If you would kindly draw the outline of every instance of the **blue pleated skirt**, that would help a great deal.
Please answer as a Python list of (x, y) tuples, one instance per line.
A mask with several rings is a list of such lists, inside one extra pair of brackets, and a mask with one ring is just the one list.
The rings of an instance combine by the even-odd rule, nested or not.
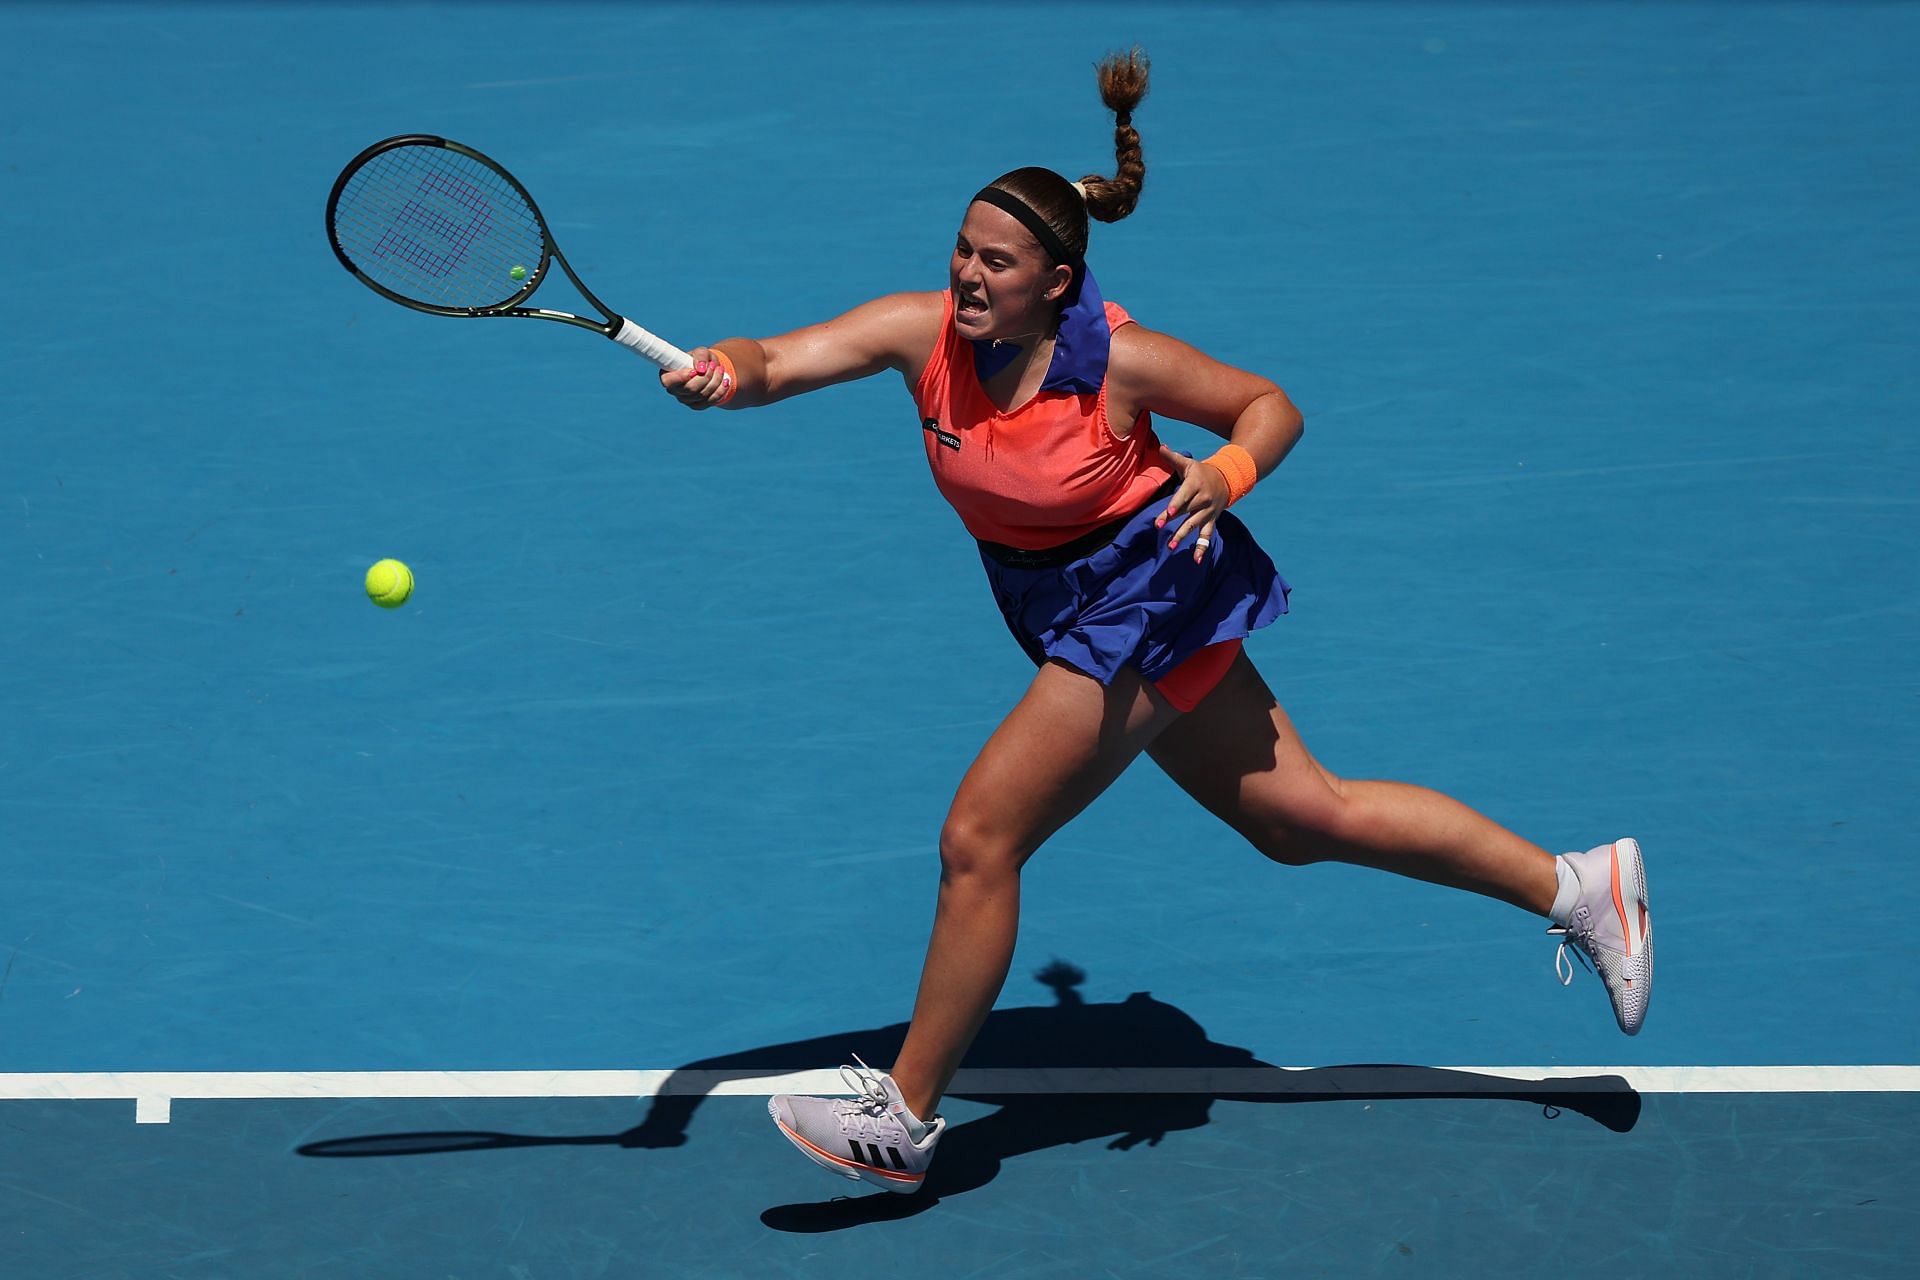
[(1154, 519), (1166, 506), (1160, 497), (1126, 520), (1108, 544), (1060, 565), (1005, 564), (986, 543), (980, 552), (994, 596), (1013, 635), (1036, 666), (1055, 658), (1108, 685), (1122, 668), (1132, 667), (1149, 680), (1157, 680), (1209, 645), (1246, 636), (1286, 613), (1289, 587), (1244, 524), (1230, 512), (1221, 514), (1205, 558), (1195, 563), (1191, 536), (1174, 552), (1166, 546), (1176, 523), (1156, 529)]

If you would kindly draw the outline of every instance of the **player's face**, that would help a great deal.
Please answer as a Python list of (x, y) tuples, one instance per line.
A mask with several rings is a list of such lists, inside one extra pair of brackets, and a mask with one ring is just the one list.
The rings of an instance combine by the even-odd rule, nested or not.
[(977, 201), (970, 206), (957, 238), (950, 264), (950, 286), (954, 303), (954, 326), (964, 337), (975, 340), (1021, 336), (1045, 331), (1053, 321), (1058, 302), (1071, 280), (1071, 268), (1051, 264), (1047, 255), (1027, 229), (1008, 212)]

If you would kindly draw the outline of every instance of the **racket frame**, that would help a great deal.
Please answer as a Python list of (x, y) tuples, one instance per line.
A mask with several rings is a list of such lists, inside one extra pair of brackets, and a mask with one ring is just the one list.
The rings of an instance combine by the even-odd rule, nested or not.
[[(328, 242), (341, 264), (367, 287), (398, 304), (424, 313), (456, 317), (511, 317), (553, 320), (592, 330), (617, 341), (622, 327), (633, 328), (632, 323), (606, 306), (580, 279), (566, 260), (530, 192), (500, 164), (475, 149), (435, 134), (406, 134), (387, 138), (366, 148), (347, 164), (333, 185), (325, 208)], [(377, 155), (406, 146), (430, 146), (442, 148), (482, 164), (505, 181), (525, 201), (543, 237), (540, 263), (530, 268), (527, 280), (519, 290), (499, 303), (478, 307), (452, 307), (431, 303), (401, 294), (377, 282), (356, 266), (341, 243), (335, 225), (336, 208), (350, 180)], [(526, 300), (545, 279), (550, 265), (556, 261), (578, 292), (607, 318), (604, 322), (562, 311), (515, 305)]]

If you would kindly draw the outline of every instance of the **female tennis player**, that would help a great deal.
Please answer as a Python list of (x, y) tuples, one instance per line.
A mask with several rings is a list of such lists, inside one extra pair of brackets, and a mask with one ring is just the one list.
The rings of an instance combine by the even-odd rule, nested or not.
[[(1623, 1031), (1638, 1033), (1651, 987), (1653, 948), (1641, 851), (1630, 838), (1556, 857), (1449, 797), (1407, 784), (1338, 778), (1310, 755), (1241, 643), (1286, 610), (1287, 586), (1230, 506), (1279, 465), (1302, 435), (1303, 417), (1277, 385), (1140, 324), (1101, 296), (1086, 263), (1089, 217), (1116, 222), (1134, 209), (1146, 170), (1131, 114), (1148, 89), (1148, 63), (1138, 50), (1100, 64), (1100, 94), (1116, 117), (1116, 175), (1072, 182), (1045, 168), (1016, 169), (977, 193), (964, 210), (943, 290), (882, 296), (830, 321), (764, 340), (734, 338), (694, 350), (692, 368), (661, 375), (663, 386), (691, 409), (744, 409), (890, 369), (902, 375), (916, 405), (935, 483), (977, 541), (995, 600), (1038, 673), (964, 774), (939, 837), (941, 876), (934, 925), (907, 1037), (889, 1073), (858, 1063), (843, 1070), (855, 1098), (773, 1097), (771, 1116), (798, 1148), (828, 1171), (904, 1193), (919, 1188), (945, 1124), (935, 1107), (1003, 986), (1014, 951), (1023, 863), (1143, 754), (1268, 858), (1292, 866), (1334, 859), (1481, 893), (1547, 917), (1561, 939), (1555, 970), (1570, 983), (1569, 945), (1599, 971)], [(1196, 461), (1159, 444), (1154, 415), (1190, 422), (1225, 439), (1216, 453)]]

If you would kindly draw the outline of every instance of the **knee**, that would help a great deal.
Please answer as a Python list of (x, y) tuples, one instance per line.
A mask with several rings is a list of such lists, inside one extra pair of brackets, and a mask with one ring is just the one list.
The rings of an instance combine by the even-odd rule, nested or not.
[(989, 880), (1017, 875), (1022, 859), (1019, 852), (987, 822), (976, 816), (956, 810), (949, 814), (940, 834), (939, 848), (943, 883)]
[(1240, 827), (1242, 833), (1262, 855), (1277, 863), (1290, 866), (1304, 866), (1325, 861), (1339, 860), (1341, 851), (1350, 841), (1357, 817), (1353, 805), (1341, 791), (1330, 789), (1310, 802), (1289, 806), (1285, 811), (1257, 816)]
[(1256, 829), (1243, 832), (1258, 852), (1270, 860), (1282, 865), (1300, 867), (1327, 860), (1329, 855), (1324, 841), (1318, 834), (1299, 827), (1281, 824), (1267, 824)]

